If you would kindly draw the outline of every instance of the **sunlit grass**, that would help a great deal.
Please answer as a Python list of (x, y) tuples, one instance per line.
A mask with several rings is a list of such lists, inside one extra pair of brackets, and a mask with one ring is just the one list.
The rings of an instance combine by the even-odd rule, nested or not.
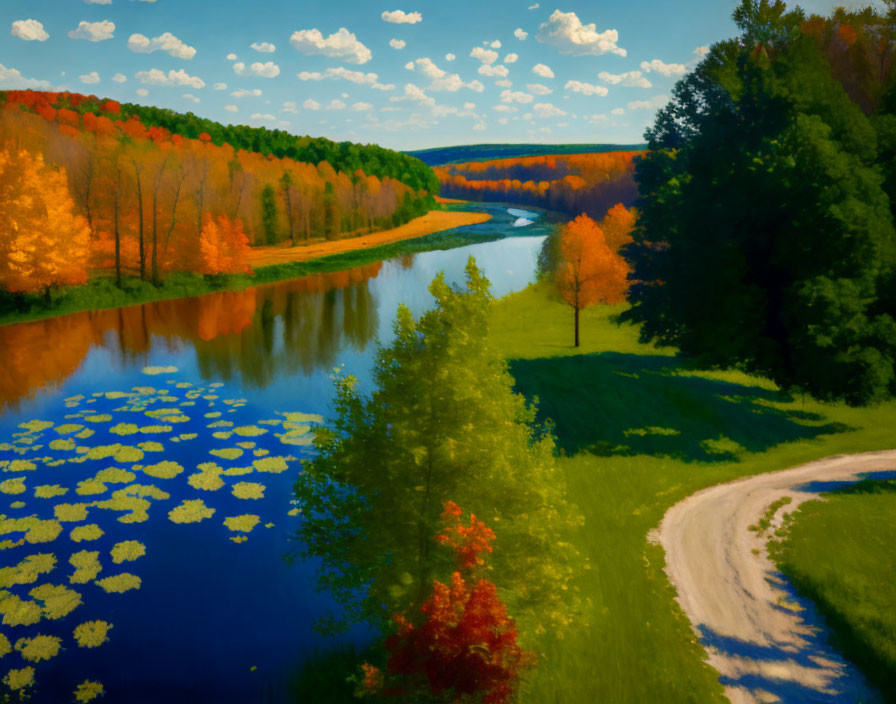
[(559, 460), (566, 473), (571, 498), (586, 517), (585, 527), (572, 538), (583, 558), (593, 565), (578, 581), (578, 588), (592, 600), (591, 609), (559, 639), (540, 643), (545, 656), (525, 681), (524, 702), (724, 702), (718, 674), (702, 661), (704, 652), (674, 600), (675, 594), (664, 572), (664, 552), (645, 539), (670, 506), (699, 489), (742, 476), (787, 468), (829, 455), (889, 448), (895, 446), (896, 404), (860, 409), (783, 396), (770, 381), (734, 371), (703, 372), (689, 368), (666, 351), (639, 344), (636, 329), (610, 322), (621, 307), (598, 306), (582, 311), (582, 347), (573, 349), (573, 310), (553, 297), (545, 286), (539, 284), (495, 302), (490, 343), (508, 359), (519, 391), (539, 398), (542, 418), (550, 417), (556, 424), (557, 443), (568, 455)]
[(798, 591), (815, 602), (834, 630), (836, 645), (862, 669), (871, 681), (881, 689), (887, 701), (896, 699), (896, 553), (896, 483), (866, 481), (845, 490), (827, 494), (824, 501), (804, 503), (790, 518), (784, 539), (772, 545), (771, 553), (781, 569), (794, 583)]

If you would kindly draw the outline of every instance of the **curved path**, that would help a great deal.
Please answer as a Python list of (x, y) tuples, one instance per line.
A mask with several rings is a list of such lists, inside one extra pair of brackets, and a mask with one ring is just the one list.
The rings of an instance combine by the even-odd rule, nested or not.
[[(703, 490), (671, 507), (650, 537), (661, 544), (666, 552), (666, 572), (677, 591), (680, 604), (707, 651), (709, 663), (719, 671), (730, 702), (840, 702), (875, 701), (860, 674), (827, 644), (818, 624), (823, 623), (810, 604), (797, 598), (766, 555), (764, 538), (749, 530), (776, 500), (789, 495), (793, 501), (783, 509), (788, 512), (827, 488), (821, 482), (853, 481), (865, 474), (896, 470), (896, 450), (828, 458), (792, 469), (749, 477)], [(773, 528), (780, 524), (782, 510), (774, 517)]]

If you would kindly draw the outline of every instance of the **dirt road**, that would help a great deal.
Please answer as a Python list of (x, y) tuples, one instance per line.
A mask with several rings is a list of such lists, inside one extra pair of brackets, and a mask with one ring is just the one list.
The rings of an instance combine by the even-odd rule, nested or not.
[(896, 469), (896, 450), (828, 458), (792, 469), (750, 477), (700, 491), (672, 507), (649, 538), (660, 543), (666, 552), (667, 573), (678, 594), (678, 600), (707, 651), (709, 663), (718, 670), (732, 704), (747, 702), (840, 702), (875, 701), (859, 673), (827, 644), (825, 635), (818, 627), (823, 622), (808, 602), (796, 599), (767, 556), (764, 538), (749, 530), (775, 501), (788, 495), (793, 501), (775, 514), (773, 526), (779, 525), (783, 511), (792, 511), (803, 502), (816, 498), (824, 482), (855, 480), (859, 475)]
[(288, 262), (305, 261), (343, 252), (370, 248), (403, 240), (410, 239), (457, 227), (463, 227), (488, 221), (492, 215), (480, 212), (432, 211), (397, 228), (360, 236), (330, 241), (321, 241), (311, 244), (292, 247), (287, 243), (272, 246), (254, 247), (250, 250), (249, 263), (254, 268)]

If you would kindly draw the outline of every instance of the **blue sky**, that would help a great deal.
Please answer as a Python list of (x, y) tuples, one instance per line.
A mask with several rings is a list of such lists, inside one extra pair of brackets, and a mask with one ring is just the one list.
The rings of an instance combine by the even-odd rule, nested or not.
[[(0, 88), (64, 89), (194, 113), (223, 122), (282, 128), (290, 132), (409, 149), (484, 142), (572, 143), (577, 142), (637, 143), (677, 79), (693, 66), (707, 46), (736, 33), (730, 17), (737, 0), (572, 0), (561, 3), (531, 0), (421, 1), (337, 0), (220, 0), (4, 0), (0, 9)], [(826, 12), (850, 0), (807, 0), (801, 4), (807, 10)]]

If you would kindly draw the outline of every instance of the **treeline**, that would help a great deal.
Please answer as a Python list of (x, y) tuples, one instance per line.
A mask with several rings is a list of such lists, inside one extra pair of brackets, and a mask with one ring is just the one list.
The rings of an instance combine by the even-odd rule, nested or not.
[[(188, 139), (197, 139), (205, 132), (216, 147), (227, 144), (236, 150), (242, 150), (315, 164), (326, 161), (337, 171), (352, 173), (359, 170), (379, 178), (389, 177), (400, 181), (415, 191), (426, 190), (436, 194), (438, 187), (437, 180), (429, 167), (411, 155), (386, 149), (376, 145), (362, 145), (349, 142), (334, 142), (325, 138), (293, 135), (285, 131), (242, 125), (226, 125), (189, 113), (179, 113), (169, 109), (121, 102), (118, 113), (109, 116), (113, 119), (128, 119), (136, 117), (146, 127), (160, 127)], [(88, 113), (100, 114), (104, 105), (111, 102), (96, 96), (66, 92), (0, 91), (0, 107), (5, 101), (26, 105), (36, 102), (47, 103), (53, 107), (69, 109), (81, 115)]]
[(628, 206), (633, 206), (638, 196), (634, 175), (634, 160), (644, 153), (633, 151), (616, 151), (612, 152), (569, 155), (549, 155), (456, 164), (433, 168), (440, 182), (442, 195), (476, 201), (497, 201), (537, 206), (573, 215), (584, 213), (597, 220), (601, 219), (612, 206), (618, 203)]
[[(113, 270), (118, 281), (128, 272), (158, 284), (168, 272), (187, 271), (208, 274), (237, 273), (248, 270), (248, 245), (275, 244), (286, 241), (294, 245), (316, 238), (334, 239), (349, 234), (396, 227), (429, 210), (435, 202), (428, 190), (414, 190), (397, 179), (335, 169), (329, 162), (307, 163), (216, 143), (207, 132), (192, 140), (158, 126), (148, 127), (134, 115), (124, 120), (121, 106), (112, 100), (98, 104), (95, 112), (72, 109), (87, 104), (85, 96), (23, 91), (6, 93), (6, 104), (0, 112), (0, 279), (0, 287), (13, 292), (41, 291), (53, 285), (84, 282), (87, 269)], [(31, 202), (30, 210), (15, 204)]]

